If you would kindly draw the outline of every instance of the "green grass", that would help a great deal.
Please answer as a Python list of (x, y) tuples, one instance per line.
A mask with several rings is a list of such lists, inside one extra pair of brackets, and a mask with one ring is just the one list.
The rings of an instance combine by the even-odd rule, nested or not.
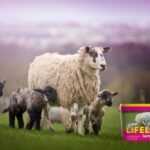
[(117, 108), (111, 108), (107, 109), (106, 114), (104, 118), (103, 124), (101, 132), (99, 136), (90, 135), (86, 136), (81, 136), (74, 133), (70, 134), (66, 134), (64, 129), (63, 126), (56, 124), (55, 127), (56, 131), (54, 132), (50, 132), (46, 129), (43, 129), (45, 130), (39, 132), (34, 130), (30, 131), (15, 129), (10, 129), (8, 126), (8, 114), (3, 115), (2, 113), (0, 116), (0, 150), (20, 150), (37, 149), (35, 150), (44, 149), (69, 149), (73, 150), (80, 149), (91, 149), (89, 150), (95, 149), (93, 150), (100, 149), (113, 149), (111, 148), (118, 149), (138, 149), (149, 148), (149, 143), (128, 143), (123, 140), (120, 134), (120, 118), (119, 113)]

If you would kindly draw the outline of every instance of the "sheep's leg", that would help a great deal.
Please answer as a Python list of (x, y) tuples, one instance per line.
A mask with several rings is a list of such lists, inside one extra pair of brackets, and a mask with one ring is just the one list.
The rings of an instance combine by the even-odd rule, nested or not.
[(15, 115), (14, 111), (9, 111), (9, 126), (12, 128), (16, 127), (15, 126)]
[(84, 135), (84, 132), (83, 123), (85, 120), (85, 115), (81, 114), (82, 115), (79, 115), (78, 128), (78, 134), (83, 135)]
[(17, 114), (18, 125), (19, 129), (24, 128), (23, 113), (21, 112)]
[(40, 130), (40, 126), (41, 114), (42, 110), (38, 111), (36, 113), (36, 124), (35, 128), (36, 130)]
[(70, 120), (70, 121), (67, 127), (66, 126), (66, 131), (67, 133), (71, 133), (74, 132), (74, 123), (75, 123), (72, 119), (71, 117)]
[(33, 111), (28, 111), (29, 117), (30, 118), (29, 121), (26, 126), (26, 129), (31, 130), (34, 124), (36, 117), (35, 116), (35, 112)]
[(70, 114), (71, 112), (69, 124), (66, 129), (66, 132), (69, 133), (74, 132), (74, 128), (77, 122), (78, 114), (77, 115), (78, 110), (78, 106), (75, 102), (73, 106), (71, 109)]

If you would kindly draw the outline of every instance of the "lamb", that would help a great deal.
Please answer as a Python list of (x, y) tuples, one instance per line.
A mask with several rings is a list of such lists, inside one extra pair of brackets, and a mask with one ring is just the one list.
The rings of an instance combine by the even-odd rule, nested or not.
[(6, 82), (6, 80), (2, 81), (4, 82), (0, 82), (0, 97), (3, 96), (3, 92), (4, 86)]
[(61, 107), (52, 107), (49, 111), (49, 117), (52, 123), (62, 123), (65, 127), (66, 128), (68, 126), (70, 117), (70, 111), (68, 109)]
[(143, 113), (138, 113), (135, 117), (135, 122), (134, 123), (130, 123), (126, 126), (129, 128), (131, 128), (135, 126), (142, 126), (150, 128), (150, 112), (141, 112)]
[(144, 113), (140, 113), (136, 115), (135, 120), (136, 123), (142, 126), (149, 126), (150, 128), (150, 112), (142, 112)]
[(71, 55), (70, 54), (66, 55), (61, 55), (57, 53), (46, 53), (40, 56), (36, 57), (32, 63), (30, 65), (28, 75), (28, 85), (30, 89), (38, 88), (42, 88), (46, 86), (51, 86), (55, 89), (56, 89), (58, 96), (57, 103), (63, 107), (70, 109), (73, 105), (76, 102), (79, 106), (79, 110), (88, 103), (92, 103), (90, 102), (95, 99), (100, 89), (100, 77), (99, 72), (104, 71), (106, 68), (106, 62), (103, 54), (108, 52), (111, 48), (109, 47), (94, 47), (89, 46), (85, 47), (81, 47), (78, 51), (78, 53)]
[[(89, 121), (91, 122), (94, 134), (97, 135), (98, 135), (99, 131), (101, 130), (102, 120), (105, 113), (105, 106), (110, 106), (108, 107), (112, 106), (112, 97), (117, 95), (118, 93), (119, 92), (114, 92), (107, 90), (102, 90), (98, 96), (91, 104), (88, 108), (90, 108), (88, 109), (90, 110), (85, 112), (87, 112), (86, 115), (89, 112)], [(89, 132), (87, 127), (89, 122), (86, 123), (88, 124), (84, 124), (85, 132), (87, 133)], [(86, 125), (86, 129), (85, 127)]]
[[(49, 108), (48, 115), (49, 113), (49, 118), (52, 124), (55, 123), (62, 123), (66, 129), (70, 126), (70, 118), (75, 121), (73, 122), (76, 123), (75, 120), (77, 120), (76, 114), (78, 110), (78, 105), (75, 103), (73, 107), (72, 107), (70, 111), (66, 108), (56, 106)], [(47, 119), (47, 117), (46, 119), (43, 115), (41, 123), (43, 127), (44, 125), (48, 120)], [(54, 128), (53, 129), (54, 131)]]
[(57, 95), (56, 90), (49, 86), (48, 86), (43, 89), (37, 89), (31, 90), (27, 88), (19, 88), (11, 94), (10, 99), (9, 106), (3, 110), (3, 114), (4, 113), (9, 111), (9, 126), (13, 128), (15, 127), (15, 117), (17, 117), (18, 122), (18, 126), (19, 128), (23, 128), (24, 127), (23, 114), (26, 111), (26, 109), (29, 116), (29, 121), (26, 126), (26, 129), (32, 129), (34, 123), (36, 123), (35, 129), (38, 130), (40, 130), (40, 126), (41, 114), (43, 107), (48, 103), (53, 102), (57, 99)]

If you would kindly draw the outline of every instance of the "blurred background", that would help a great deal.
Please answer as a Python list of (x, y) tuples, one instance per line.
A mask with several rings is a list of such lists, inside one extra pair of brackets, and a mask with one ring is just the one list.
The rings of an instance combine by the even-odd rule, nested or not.
[(33, 60), (35, 56), (39, 55), (45, 52), (50, 52), (57, 51), (63, 54), (70, 53), (76, 53), (79, 47), (88, 45), (99, 46), (109, 46), (113, 49), (110, 53), (106, 54), (106, 58), (108, 66), (107, 71), (103, 72), (101, 77), (102, 79), (102, 87), (116, 91), (120, 93), (115, 103), (117, 104), (121, 103), (130, 102), (139, 103), (137, 102), (150, 103), (150, 16), (149, 18), (150, 10), (150, 0), (128, 0), (124, 1), (118, 0), (41, 0), (0, 0), (0, 80), (6, 79), (7, 81), (5, 92), (5, 97), (9, 96), (10, 92), (14, 90), (16, 87), (23, 86), (27, 86), (27, 76), (29, 64)]

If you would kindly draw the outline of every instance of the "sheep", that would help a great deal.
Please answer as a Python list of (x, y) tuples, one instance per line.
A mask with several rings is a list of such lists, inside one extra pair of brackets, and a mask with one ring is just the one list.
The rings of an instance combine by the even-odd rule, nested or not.
[(144, 113), (140, 113), (136, 115), (135, 120), (136, 123), (143, 126), (149, 126), (150, 128), (150, 112), (142, 112)]
[(73, 105), (76, 102), (79, 106), (79, 110), (88, 103), (92, 103), (90, 102), (95, 99), (100, 89), (100, 77), (99, 72), (101, 72), (105, 70), (107, 65), (103, 54), (108, 52), (112, 48), (108, 47), (94, 47), (89, 46), (85, 47), (81, 47), (78, 51), (78, 53), (71, 55), (70, 54), (66, 55), (61, 55), (57, 53), (46, 53), (42, 55), (36, 57), (32, 63), (30, 64), (28, 74), (28, 85), (30, 89), (38, 88), (42, 88), (49, 85), (50, 86), (57, 90), (58, 97), (57, 102), (57, 103), (63, 107), (70, 109)]
[(4, 86), (6, 82), (6, 80), (2, 81), (4, 82), (0, 82), (0, 97), (3, 96), (3, 92)]
[(41, 114), (43, 108), (46, 104), (47, 103), (54, 102), (56, 98), (57, 100), (57, 95), (56, 90), (49, 86), (48, 86), (43, 89), (37, 89), (31, 90), (27, 88), (19, 88), (11, 94), (10, 99), (9, 106), (2, 111), (4, 113), (9, 111), (9, 126), (13, 128), (15, 127), (15, 117), (17, 117), (18, 123), (18, 127), (21, 128), (19, 129), (24, 128), (23, 114), (27, 109), (27, 112), (29, 116), (29, 120), (26, 126), (26, 129), (32, 129), (34, 123), (36, 123), (35, 129), (38, 130), (40, 130), (40, 126)]
[(127, 124), (127, 126), (130, 130), (132, 127), (138, 127), (142, 126), (147, 127), (150, 129), (150, 112), (144, 112), (137, 114), (135, 117), (135, 121), (136, 122)]
[(102, 90), (94, 101), (88, 106), (89, 110), (88, 110), (86, 106), (85, 108), (87, 109), (85, 113), (85, 114), (89, 114), (89, 121), (85, 122), (87, 124), (84, 124), (84, 130), (87, 135), (89, 133), (88, 124), (90, 122), (92, 126), (93, 131), (95, 135), (99, 135), (98, 134), (101, 129), (102, 121), (102, 119), (105, 113), (105, 106), (110, 106), (108, 107), (112, 106), (112, 97), (117, 95), (118, 93), (119, 92), (114, 92), (107, 90)]

